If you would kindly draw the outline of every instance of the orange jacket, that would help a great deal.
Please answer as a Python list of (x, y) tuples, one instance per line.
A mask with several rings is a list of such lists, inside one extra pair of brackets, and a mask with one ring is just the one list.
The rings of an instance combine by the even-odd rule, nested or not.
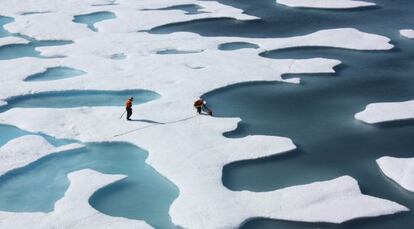
[(204, 105), (204, 101), (201, 99), (198, 100), (194, 102), (194, 107), (199, 108), (197, 107), (202, 107)]
[(132, 107), (132, 101), (129, 99), (128, 99), (125, 105), (126, 107), (126, 109), (131, 109)]

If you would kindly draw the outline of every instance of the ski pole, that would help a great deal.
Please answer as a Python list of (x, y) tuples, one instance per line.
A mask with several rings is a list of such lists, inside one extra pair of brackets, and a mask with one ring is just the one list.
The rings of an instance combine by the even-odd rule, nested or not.
[(205, 105), (204, 106), (208, 111), (208, 113), (211, 117), (213, 115), (213, 111), (210, 109)]
[(120, 118), (121, 119), (124, 115), (126, 113), (126, 109), (122, 114)]

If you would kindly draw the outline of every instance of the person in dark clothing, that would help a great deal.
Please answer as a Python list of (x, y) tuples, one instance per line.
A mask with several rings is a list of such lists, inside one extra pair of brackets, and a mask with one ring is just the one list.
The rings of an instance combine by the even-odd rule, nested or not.
[(126, 106), (127, 117), (126, 115), (127, 120), (131, 120), (130, 118), (132, 114), (132, 107), (133, 97), (131, 97), (126, 101), (125, 108)]
[(206, 106), (206, 101), (201, 98), (200, 98), (194, 102), (194, 106), (197, 110), (198, 113), (201, 114), (203, 110), (206, 110), (209, 115), (212, 115), (212, 111)]

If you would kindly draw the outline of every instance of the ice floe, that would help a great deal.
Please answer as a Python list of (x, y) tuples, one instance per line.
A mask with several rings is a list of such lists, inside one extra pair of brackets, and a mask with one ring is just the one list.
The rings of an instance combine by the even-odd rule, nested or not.
[(0, 176), (8, 171), (22, 167), (45, 156), (50, 154), (68, 151), (81, 148), (83, 145), (75, 143), (58, 147), (53, 146), (42, 137), (35, 135), (29, 135), (21, 137), (9, 141), (5, 145), (0, 148)]
[(382, 172), (388, 177), (397, 183), (404, 188), (414, 193), (414, 158), (404, 158), (386, 157), (382, 157), (376, 160), (376, 161)]
[(402, 29), (404, 30), (400, 30), (400, 34), (405, 37), (408, 38), (413, 39), (414, 37), (414, 30), (412, 29)]
[(414, 119), (414, 100), (410, 100), (412, 101), (398, 102), (374, 103), (367, 105), (365, 109), (359, 113), (355, 114), (355, 118), (362, 121), (370, 124), (391, 121), (405, 120)]
[(371, 6), (377, 5), (375, 3), (363, 1), (347, 0), (275, 0), (277, 1), (277, 3), (285, 5), (291, 7), (315, 8), (330, 9), (344, 9), (357, 8)]
[(70, 185), (63, 198), (57, 201), (54, 207), (54, 211), (50, 213), (23, 213), (0, 212), (0, 228), (31, 228), (35, 229), (50, 228), (109, 228), (152, 228), (142, 221), (132, 220), (120, 217), (112, 217), (101, 213), (94, 209), (88, 204), (88, 200), (95, 191), (105, 186), (124, 178), (124, 175), (107, 175), (88, 169), (77, 171), (69, 174)]
[(0, 38), (0, 49), (3, 46), (11, 45), (16, 44), (27, 44), (31, 42), (23, 38), (17, 37), (9, 36), (7, 37)]

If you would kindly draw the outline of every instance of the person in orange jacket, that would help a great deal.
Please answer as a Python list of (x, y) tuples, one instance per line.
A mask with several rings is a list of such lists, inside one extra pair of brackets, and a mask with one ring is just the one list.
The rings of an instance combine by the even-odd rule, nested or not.
[(208, 114), (211, 115), (212, 115), (212, 110), (209, 109), (206, 105), (206, 101), (201, 98), (200, 98), (194, 102), (194, 106), (197, 110), (197, 111), (200, 115), (203, 110), (207, 110)]
[(127, 114), (127, 117), (126, 115), (127, 120), (131, 120), (130, 118), (132, 114), (132, 107), (133, 97), (130, 97), (126, 102), (125, 106)]

